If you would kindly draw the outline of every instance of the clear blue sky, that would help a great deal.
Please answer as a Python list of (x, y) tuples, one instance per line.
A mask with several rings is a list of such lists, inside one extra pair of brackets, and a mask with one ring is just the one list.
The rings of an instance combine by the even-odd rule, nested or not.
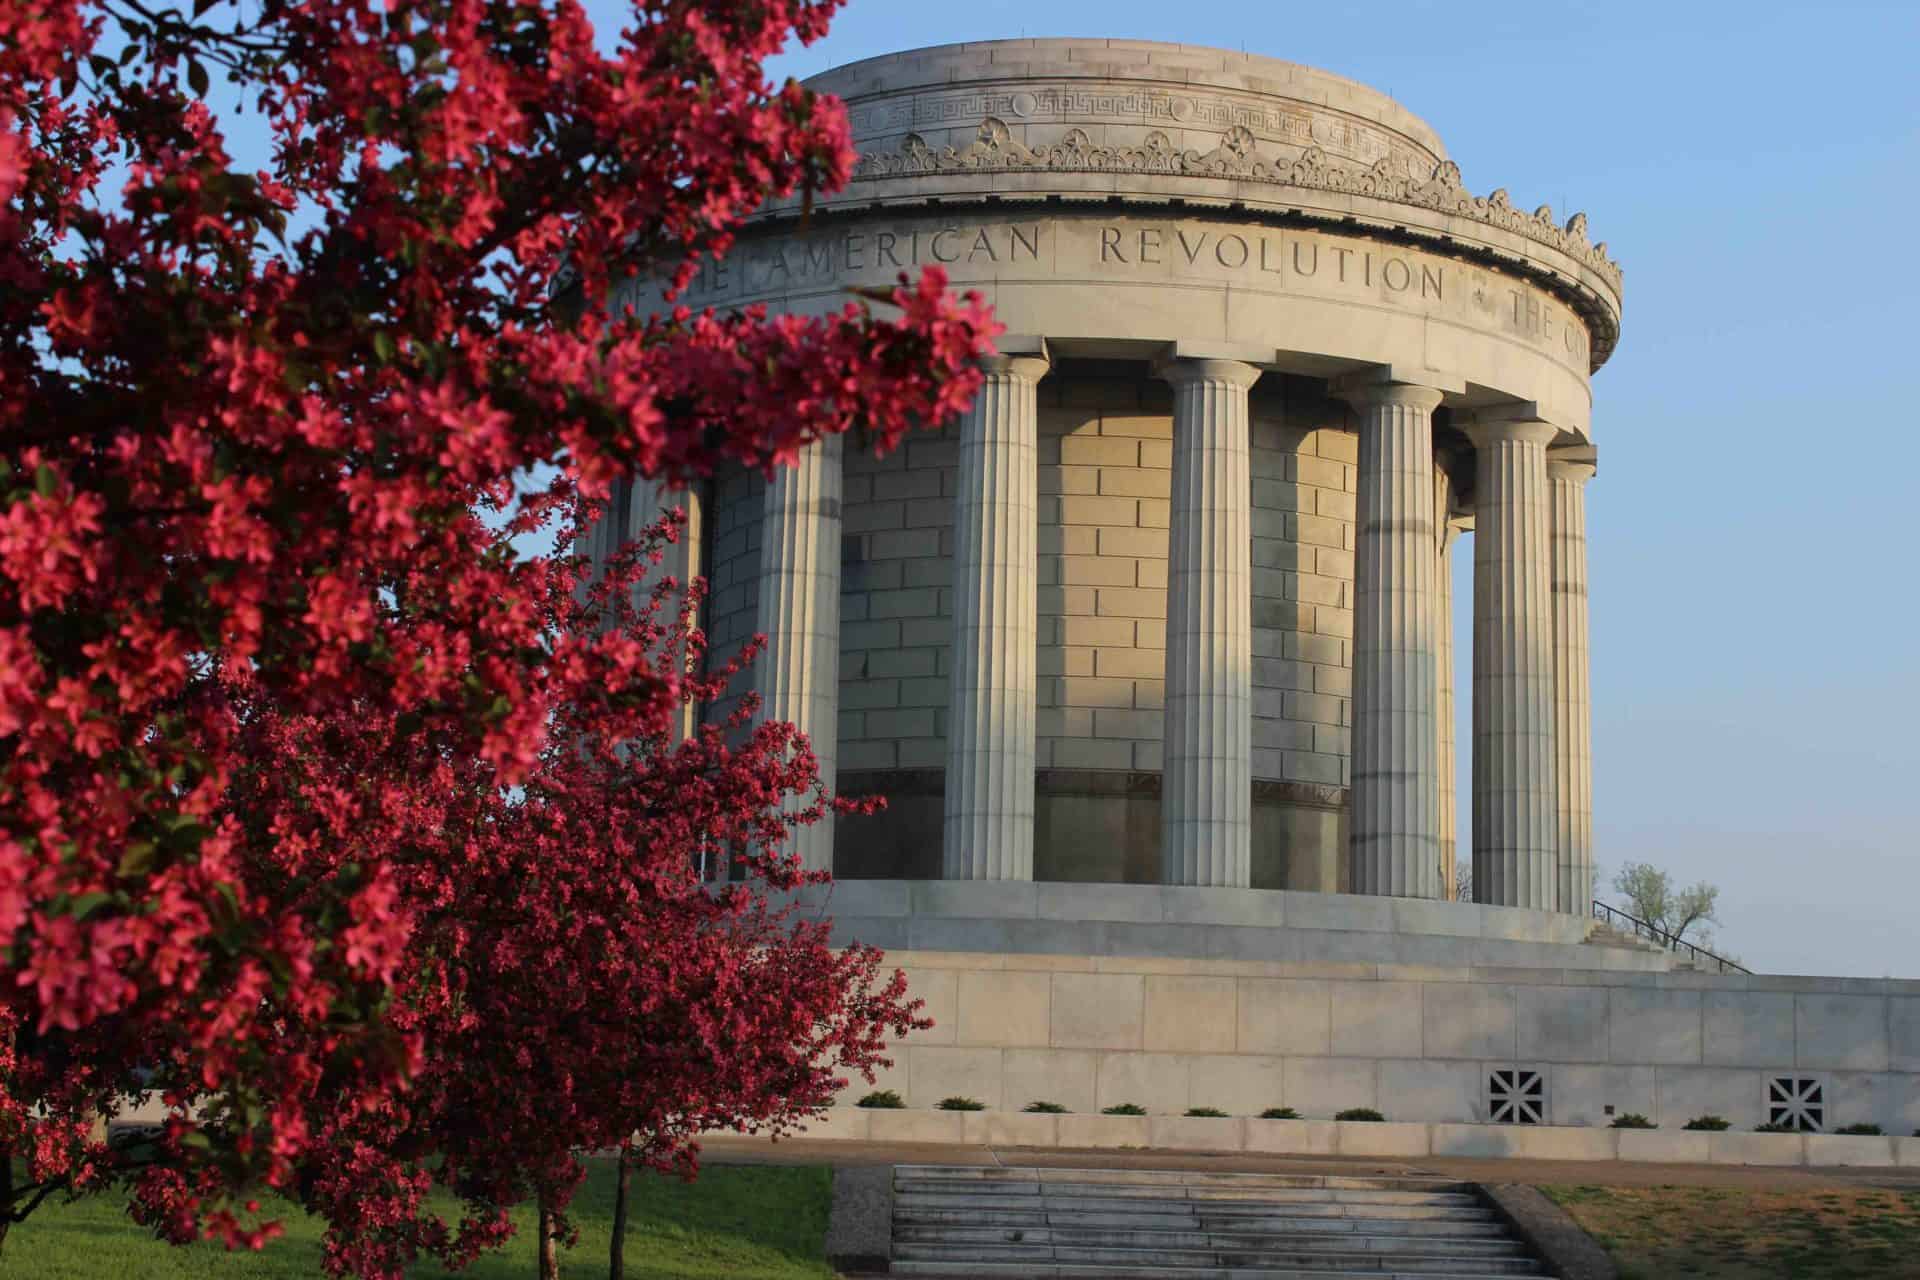
[(1920, 899), (1920, 739), (1914, 512), (1920, 504), (1920, 291), (1912, 225), (1920, 202), (1920, 4), (1546, 3), (1150, 4), (1137, 0), (975, 0), (964, 5), (852, 0), (825, 41), (782, 59), (780, 71), (803, 76), (857, 58), (926, 44), (1024, 36), (1129, 36), (1242, 49), (1326, 68), (1388, 91), (1437, 128), (1474, 190), (1508, 187), (1517, 206), (1581, 210), (1627, 271), (1624, 341), (1595, 382), (1601, 472), (1590, 488), (1598, 857), (1608, 871), (1634, 858), (1722, 886), (1723, 941), (1753, 965), (1776, 972), (1920, 976), (1915, 908)]

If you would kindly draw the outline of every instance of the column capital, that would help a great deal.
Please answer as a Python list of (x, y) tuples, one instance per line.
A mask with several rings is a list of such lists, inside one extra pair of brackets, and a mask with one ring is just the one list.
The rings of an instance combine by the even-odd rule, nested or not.
[(1329, 396), (1346, 402), (1355, 409), (1362, 412), (1373, 407), (1390, 405), (1411, 407), (1430, 413), (1444, 401), (1444, 389), (1415, 383), (1337, 380), (1329, 385)]
[(1035, 383), (1046, 376), (1052, 365), (1045, 353), (1041, 355), (1004, 353), (983, 357), (977, 362), (982, 371), (990, 376), (1008, 376)]
[(1458, 423), (1478, 449), (1503, 441), (1515, 441), (1546, 446), (1559, 436), (1561, 430), (1552, 423), (1536, 417), (1476, 415)]
[(1243, 389), (1250, 389), (1264, 371), (1255, 364), (1239, 360), (1207, 356), (1191, 356), (1175, 354), (1163, 357), (1153, 365), (1156, 377), (1175, 385), (1197, 381), (1222, 381)]
[(1008, 375), (1034, 381), (1045, 376), (1051, 365), (1051, 355), (1046, 339), (1040, 336), (1021, 334), (1003, 334), (995, 342), (996, 354), (980, 358), (978, 362), (983, 371), (991, 375)]
[(1549, 476), (1579, 481), (1583, 484), (1597, 474), (1597, 451), (1590, 445), (1550, 449), (1547, 458)]

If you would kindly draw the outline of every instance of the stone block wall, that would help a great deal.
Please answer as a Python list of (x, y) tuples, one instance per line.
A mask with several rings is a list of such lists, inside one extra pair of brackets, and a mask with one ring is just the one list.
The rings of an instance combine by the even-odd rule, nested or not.
[[(1172, 439), (1171, 392), (1137, 363), (1067, 361), (1039, 385), (1036, 879), (1157, 883)], [(1255, 886), (1326, 891), (1344, 889), (1356, 443), (1348, 414), (1315, 379), (1270, 375), (1256, 387), (1251, 406)], [(885, 459), (850, 447), (845, 460), (838, 765), (842, 793), (887, 795), (888, 813), (839, 825), (835, 870), (844, 877), (917, 878), (939, 875), (941, 790), (946, 748), (957, 438), (951, 429), (914, 435)], [(762, 479), (734, 473), (714, 484), (707, 561), (713, 585), (709, 630), (716, 660), (730, 655), (755, 630)]]
[[(1474, 1124), (1492, 1122), (1492, 1072), (1518, 1070), (1538, 1075), (1539, 1124), (1606, 1127), (1617, 1114), (1642, 1113), (1670, 1134), (1697, 1116), (1717, 1114), (1745, 1133), (1770, 1118), (1766, 1091), (1779, 1078), (1819, 1084), (1822, 1130), (1869, 1122), (1902, 1136), (1920, 1126), (1920, 982), (1348, 964), (1266, 964), (1205, 959), (892, 951), (936, 1026), (894, 1048), (895, 1065), (881, 1082), (920, 1109), (958, 1093), (1011, 1112), (1045, 1099), (1083, 1115), (1126, 1101), (1169, 1116), (1203, 1105), (1244, 1117), (1285, 1105), (1314, 1121), (1353, 1107), (1376, 1107), (1391, 1121)], [(856, 1082), (844, 1102), (870, 1087)]]

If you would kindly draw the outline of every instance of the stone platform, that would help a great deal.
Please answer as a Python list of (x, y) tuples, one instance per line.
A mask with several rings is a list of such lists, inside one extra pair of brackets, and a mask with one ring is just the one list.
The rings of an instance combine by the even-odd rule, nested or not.
[[(1017, 1113), (1036, 1100), (1067, 1107), (1055, 1128), (1104, 1123), (1103, 1108), (1129, 1102), (1145, 1108), (1141, 1144), (1165, 1145), (1152, 1128), (1184, 1125), (1189, 1107), (1220, 1108), (1242, 1127), (1270, 1108), (1291, 1107), (1310, 1122), (1362, 1107), (1414, 1126), (1541, 1125), (1601, 1131), (1618, 1115), (1643, 1114), (1668, 1135), (1699, 1115), (1724, 1116), (1743, 1141), (1763, 1122), (1791, 1123), (1818, 1132), (1869, 1122), (1903, 1139), (1920, 1125), (1920, 982), (1700, 973), (1671, 968), (1669, 954), (1586, 942), (1588, 921), (1556, 913), (1377, 897), (1128, 885), (839, 881), (808, 906), (833, 917), (836, 939), (885, 947), (936, 1024), (895, 1048), (895, 1065), (873, 1086), (857, 1081), (842, 1098), (850, 1103), (873, 1087), (896, 1089), (913, 1111), (869, 1123), (959, 1131), (957, 1114), (931, 1110), (947, 1096), (969, 1096), (1016, 1124), (1042, 1123)], [(1590, 1140), (1618, 1144), (1610, 1129)]]

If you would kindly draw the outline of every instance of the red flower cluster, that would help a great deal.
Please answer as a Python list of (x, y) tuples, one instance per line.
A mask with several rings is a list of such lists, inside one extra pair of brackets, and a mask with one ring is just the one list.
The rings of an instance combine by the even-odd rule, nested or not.
[[(580, 523), (623, 475), (699, 477), (724, 462), (777, 466), (810, 440), (852, 430), (882, 448), (965, 407), (996, 328), (977, 299), (953, 300), (936, 270), (897, 289), (884, 317), (861, 302), (825, 317), (696, 314), (670, 305), (679, 284), (767, 197), (843, 183), (852, 157), (839, 104), (766, 81), (761, 63), (789, 37), (817, 38), (839, 0), (642, 0), (610, 53), (572, 0), (197, 0), (190, 13), (119, 0), (23, 0), (0, 8), (0, 1230), (54, 1191), (129, 1183), (139, 1217), (170, 1239), (267, 1240), (247, 1189), (269, 1185), (327, 1215), (334, 1271), (390, 1277), (421, 1252), (458, 1262), (504, 1237), (507, 1206), (530, 1197), (563, 1208), (582, 1150), (628, 1142), (656, 1168), (688, 1167), (702, 1129), (790, 1125), (917, 1022), (898, 976), (776, 905), (805, 876), (779, 854), (788, 798), (818, 792), (813, 756), (788, 726), (735, 721), (676, 740), (680, 706), (713, 700), (739, 667), (704, 672), (695, 583), (636, 588), (671, 521), (588, 584), (576, 558), (521, 549)], [(238, 172), (207, 107), (211, 66), (272, 126), (272, 171)], [(172, 1108), (157, 1138), (110, 1149), (96, 1122), (153, 1093)], [(694, 871), (706, 850), (744, 867), (745, 880), (715, 889)], [(436, 1182), (468, 1206), (451, 1226), (424, 1207)], [(665, 297), (667, 306), (608, 307), (613, 296)]]

